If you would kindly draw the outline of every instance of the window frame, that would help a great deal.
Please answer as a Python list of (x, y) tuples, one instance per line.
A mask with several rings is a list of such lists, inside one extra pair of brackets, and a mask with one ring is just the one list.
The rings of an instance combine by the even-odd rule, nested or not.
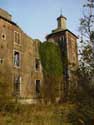
[[(20, 68), (21, 66), (21, 52), (20, 51), (15, 49), (14, 51), (13, 49), (13, 66), (16, 68)], [(19, 53), (19, 66), (15, 65), (14, 60), (14, 53), (17, 52)]]
[[(20, 95), (21, 89), (22, 78), (21, 75), (17, 74), (14, 74), (14, 79), (13, 80), (14, 88), (13, 86), (14, 90), (14, 95), (16, 96)], [(19, 77), (19, 83), (16, 83), (16, 78)], [(16, 88), (16, 84), (18, 84), (18, 88)]]
[[(14, 44), (21, 45), (21, 33), (17, 31), (14, 31)], [(19, 42), (16, 42), (15, 35), (15, 34), (18, 35), (17, 38), (19, 35)]]

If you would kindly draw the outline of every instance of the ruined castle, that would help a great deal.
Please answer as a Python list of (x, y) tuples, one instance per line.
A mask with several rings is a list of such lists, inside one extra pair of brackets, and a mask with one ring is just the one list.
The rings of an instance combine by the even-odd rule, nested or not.
[[(39, 55), (39, 49), (38, 51), (39, 42), (36, 40), (34, 40), (25, 33), (23, 31), (16, 23), (12, 21), (12, 17), (9, 13), (2, 9), (0, 9), (0, 72), (6, 73), (5, 74), (5, 79), (7, 74), (8, 74), (10, 87), (10, 95), (17, 96), (22, 99), (25, 100), (32, 102), (34, 102), (34, 99), (36, 99), (37, 95), (40, 91), (40, 87), (44, 84), (43, 81), (43, 74), (41, 62)], [(52, 31), (49, 35), (46, 36), (46, 41), (49, 42), (57, 43), (58, 42), (63, 41), (63, 46), (61, 46), (62, 57), (65, 52), (67, 59), (67, 64), (65, 68), (64, 74), (66, 82), (67, 82), (68, 78), (72, 78), (71, 77), (71, 71), (76, 69), (78, 65), (77, 45), (77, 36), (69, 30), (67, 29), (66, 22), (67, 18), (61, 15), (57, 18), (57, 24), (58, 22), (57, 29), (53, 30)], [(73, 66), (70, 64), (74, 64)]]

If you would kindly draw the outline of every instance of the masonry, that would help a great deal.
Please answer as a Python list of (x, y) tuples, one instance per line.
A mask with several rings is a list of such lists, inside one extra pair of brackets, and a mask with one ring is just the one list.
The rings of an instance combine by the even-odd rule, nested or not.
[[(10, 94), (10, 95), (18, 97), (26, 100), (26, 99), (31, 101), (32, 102), (37, 99), (40, 95), (41, 87), (43, 83), (43, 75), (41, 62), (39, 56), (39, 49), (38, 51), (39, 41), (37, 40), (35, 40), (30, 37), (25, 33), (23, 31), (16, 23), (12, 21), (12, 17), (9, 13), (2, 9), (0, 9), (0, 72), (4, 72), (5, 77), (6, 77), (8, 73), (9, 78), (9, 82), (11, 87)], [(77, 47), (77, 36), (70, 31), (66, 28), (66, 18), (62, 16), (61, 16), (57, 19), (58, 21), (58, 27), (55, 31), (54, 29), (51, 34), (47, 35), (46, 40), (47, 38), (47, 42), (52, 42), (56, 43), (58, 41), (65, 41), (65, 45), (63, 48), (61, 45), (62, 51), (62, 56), (66, 50), (66, 55), (68, 62), (66, 67), (64, 68), (67, 70), (67, 74), (70, 76), (71, 67), (69, 64), (73, 63), (76, 65), (72, 68), (75, 69), (76, 69), (78, 64)], [(63, 73), (66, 74), (66, 71)]]

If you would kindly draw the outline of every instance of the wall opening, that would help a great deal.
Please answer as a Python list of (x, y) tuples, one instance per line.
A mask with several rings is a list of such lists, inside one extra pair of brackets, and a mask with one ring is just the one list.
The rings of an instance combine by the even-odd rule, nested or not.
[(17, 76), (14, 76), (14, 95), (17, 96), (20, 94), (20, 90), (21, 78), (19, 75), (15, 75)]
[(18, 51), (14, 51), (14, 65), (18, 67), (20, 66), (20, 53)]
[(40, 80), (36, 80), (36, 94), (39, 95), (40, 93)]

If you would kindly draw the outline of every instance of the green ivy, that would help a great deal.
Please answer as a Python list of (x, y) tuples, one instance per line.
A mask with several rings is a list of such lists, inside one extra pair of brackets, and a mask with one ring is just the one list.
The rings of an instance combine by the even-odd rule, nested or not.
[(62, 63), (60, 50), (59, 46), (53, 43), (49, 42), (43, 42), (45, 43), (41, 43), (40, 46), (39, 50), (41, 62), (43, 67), (43, 72), (47, 74), (53, 75), (54, 76), (58, 76), (62, 75), (63, 71)]
[(45, 43), (40, 43), (39, 51), (40, 55), (40, 57), (42, 65), (44, 77), (44, 82), (42, 90), (42, 95), (45, 100), (46, 103), (48, 101), (55, 102), (55, 98), (59, 96), (60, 96), (60, 92), (61, 88), (60, 87), (62, 82), (63, 74), (63, 67), (62, 62), (60, 49), (58, 44), (57, 46), (55, 43), (47, 42), (43, 42)]

